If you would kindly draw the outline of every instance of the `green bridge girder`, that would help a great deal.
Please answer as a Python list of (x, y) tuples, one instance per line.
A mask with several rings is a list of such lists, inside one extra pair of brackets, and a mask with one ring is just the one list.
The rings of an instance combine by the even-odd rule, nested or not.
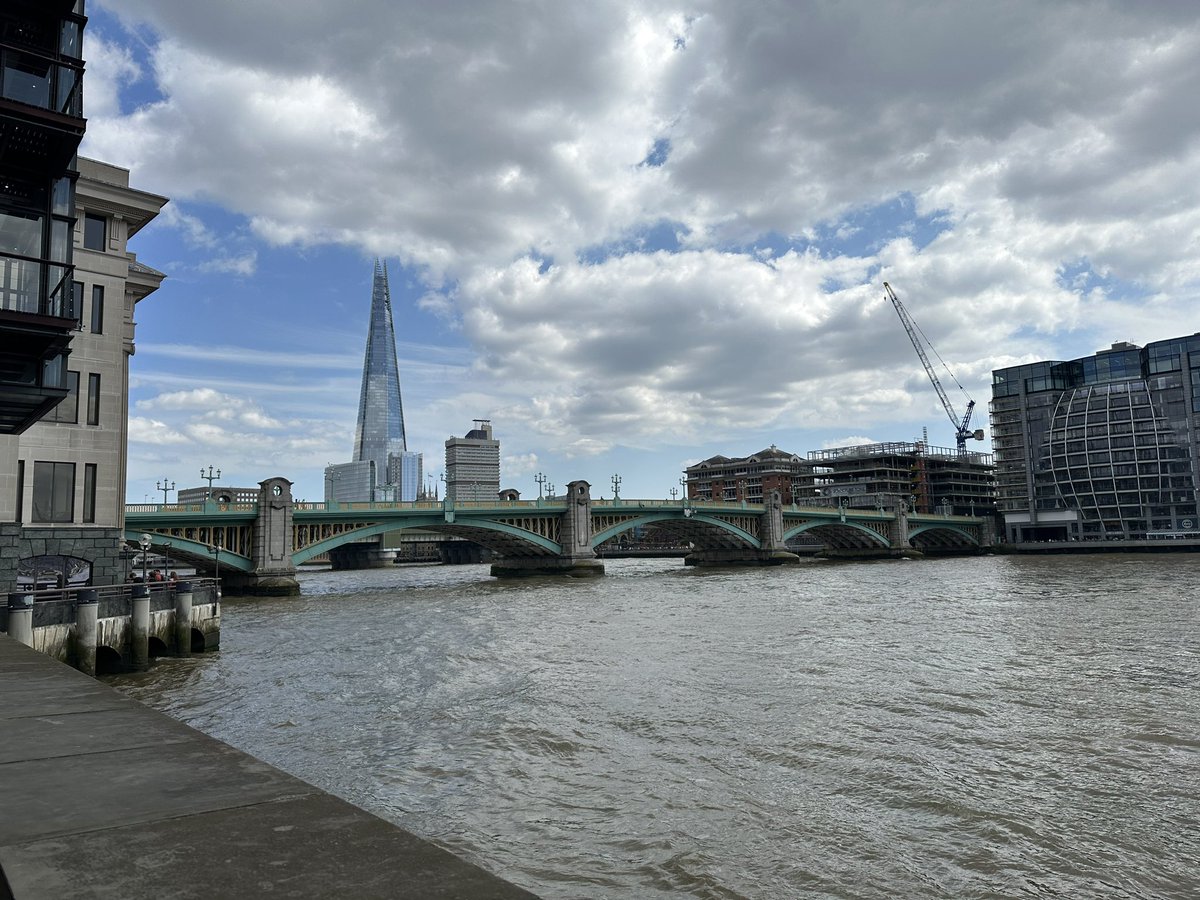
[[(292, 524), (310, 526), (363, 524), (292, 551), (295, 565), (347, 544), (358, 543), (389, 531), (415, 529), (465, 537), (487, 544), (487, 534), (525, 543), (534, 554), (554, 556), (562, 553), (559, 543), (501, 520), (519, 516), (556, 519), (566, 513), (567, 503), (555, 500), (460, 503), (371, 503), (343, 504), (295, 503)], [(759, 537), (727, 519), (763, 515), (763, 504), (642, 500), (592, 501), (592, 520), (621, 516), (628, 517), (593, 532), (592, 549), (621, 534), (646, 525), (679, 523), (692, 532), (722, 534), (748, 549), (761, 549)], [(125, 539), (136, 544), (142, 533), (150, 533), (156, 549), (169, 542), (173, 550), (198, 560), (212, 561), (211, 544), (163, 531), (190, 529), (253, 526), (257, 504), (219, 504), (211, 502), (196, 504), (140, 504), (127, 508)], [(890, 542), (870, 525), (895, 522), (896, 513), (873, 510), (837, 510), (791, 506), (783, 508), (784, 540), (831, 526), (850, 531), (870, 545), (887, 547)], [(976, 548), (982, 543), (970, 529), (983, 523), (978, 518), (909, 514), (909, 538), (939, 532)], [(220, 566), (248, 573), (254, 567), (249, 557), (224, 548), (219, 553)]]
[(253, 571), (253, 561), (246, 556), (222, 549), (215, 555), (210, 544), (174, 535), (163, 534), (150, 530), (125, 528), (124, 539), (131, 544), (138, 544), (143, 534), (150, 534), (152, 540), (151, 549), (161, 551), (168, 543), (173, 554), (195, 560), (210, 561), (216, 559), (221, 567), (243, 572)]

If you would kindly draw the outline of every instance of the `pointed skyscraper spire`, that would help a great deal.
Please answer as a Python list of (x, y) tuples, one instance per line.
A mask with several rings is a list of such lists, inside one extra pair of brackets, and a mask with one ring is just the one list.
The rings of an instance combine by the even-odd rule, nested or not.
[(407, 449), (392, 312), (386, 265), (377, 258), (375, 262), (370, 319), (365, 355), (355, 441), (354, 460), (375, 460), (378, 483), (387, 483), (389, 455), (399, 455)]

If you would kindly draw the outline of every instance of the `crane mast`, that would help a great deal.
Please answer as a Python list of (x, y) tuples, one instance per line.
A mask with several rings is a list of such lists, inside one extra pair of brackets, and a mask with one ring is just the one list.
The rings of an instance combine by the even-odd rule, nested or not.
[(959, 419), (924, 349), (924, 337), (895, 293), (888, 283), (883, 282), (885, 293), (895, 309), (917, 353), (949, 419), (954, 428), (958, 453), (965, 453), (967, 439), (983, 440), (983, 430), (972, 430), (970, 427), (975, 401), (969, 397), (964, 415)]

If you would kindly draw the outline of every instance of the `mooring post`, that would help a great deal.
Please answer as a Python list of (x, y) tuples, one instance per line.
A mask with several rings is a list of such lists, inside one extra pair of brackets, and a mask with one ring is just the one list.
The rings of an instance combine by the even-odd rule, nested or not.
[(137, 584), (132, 587), (131, 604), (131, 618), (130, 637), (132, 668), (136, 671), (147, 670), (149, 662), (150, 587), (145, 584)]
[(28, 594), (18, 593), (10, 593), (8, 599), (8, 634), (16, 640), (28, 646), (33, 646), (33, 617), (34, 597)]
[(98, 625), (98, 592), (94, 589), (85, 589), (80, 591), (77, 597), (75, 639), (76, 668), (88, 675), (95, 676), (96, 668)]
[(192, 622), (193, 590), (191, 582), (182, 581), (177, 584), (175, 598), (175, 628), (176, 650), (178, 656), (189, 656), (191, 652), (191, 630)]

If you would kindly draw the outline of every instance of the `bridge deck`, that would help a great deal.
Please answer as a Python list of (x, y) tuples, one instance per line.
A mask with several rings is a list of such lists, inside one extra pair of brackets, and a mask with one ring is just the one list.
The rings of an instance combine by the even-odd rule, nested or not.
[(141, 704), (0, 634), (0, 897), (6, 897), (4, 880), (14, 900), (61, 898), (199, 898), (274, 895), (303, 898), (351, 897), (372, 898), (528, 898), (534, 896), (395, 826)]

